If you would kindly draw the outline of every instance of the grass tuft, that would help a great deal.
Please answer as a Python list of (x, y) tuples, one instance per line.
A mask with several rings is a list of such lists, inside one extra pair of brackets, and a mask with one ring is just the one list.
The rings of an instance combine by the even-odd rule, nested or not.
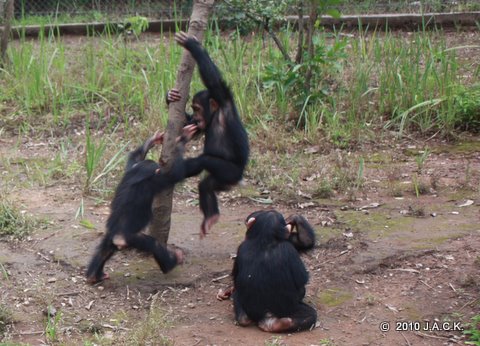
[(0, 237), (5, 236), (10, 236), (15, 239), (21, 239), (29, 234), (39, 225), (39, 221), (36, 220), (28, 216), (24, 213), (18, 210), (11, 201), (3, 197), (0, 203)]

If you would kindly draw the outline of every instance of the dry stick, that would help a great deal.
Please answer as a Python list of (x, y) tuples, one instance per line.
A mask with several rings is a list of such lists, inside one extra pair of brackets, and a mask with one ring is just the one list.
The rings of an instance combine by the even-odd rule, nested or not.
[(406, 342), (408, 346), (411, 346), (411, 344), (407, 338), (406, 338), (404, 334), (400, 332), (401, 336), (403, 337)]
[(215, 278), (214, 278), (210, 281), (214, 282), (217, 282), (221, 280), (229, 277), (231, 275), (229, 274), (225, 274), (225, 275)]
[(435, 289), (430, 285), (429, 285), (425, 282), (421, 280), (419, 280), (420, 282), (426, 286), (431, 289)]
[(416, 331), (418, 332), (414, 332), (414, 334), (418, 335), (418, 336), (431, 338), (438, 339), (449, 340), (453, 342), (456, 342), (452, 340), (451, 339), (450, 337), (446, 337), (434, 335), (431, 335), (420, 332)]
[[(169, 117), (166, 130), (161, 154), (160, 163), (165, 169), (169, 169), (172, 163), (176, 144), (176, 137), (180, 134), (184, 123), (185, 115), (185, 110), (193, 72), (195, 65), (195, 61), (185, 49), (184, 51), (177, 75), (175, 87), (179, 92), (181, 96), (181, 101), (169, 103)], [(150, 234), (163, 244), (167, 244), (170, 229), (173, 195), (173, 187), (165, 190), (155, 198), (153, 205), (153, 217), (150, 229)], [(193, 8), (188, 30), (188, 35), (194, 36), (202, 42), (203, 34), (207, 26), (207, 20), (214, 4), (214, 0), (194, 0)]]
[(30, 332), (24, 332), (12, 333), (15, 335), (25, 336), (30, 335), (42, 335), (46, 332), (42, 331), (32, 331)]
[(82, 293), (81, 291), (74, 291), (70, 292), (66, 292), (55, 294), (58, 296), (73, 296), (78, 295)]

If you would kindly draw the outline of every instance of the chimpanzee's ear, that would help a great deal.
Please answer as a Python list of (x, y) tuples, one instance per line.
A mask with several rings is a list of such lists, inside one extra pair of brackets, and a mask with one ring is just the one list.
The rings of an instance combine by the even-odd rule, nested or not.
[(294, 227), (292, 224), (287, 224), (286, 227), (287, 232), (290, 233), (291, 233)]
[(252, 217), (251, 217), (247, 220), (246, 221), (247, 230), (249, 230), (253, 225), (256, 221), (256, 218)]
[(218, 105), (217, 101), (212, 98), (210, 98), (209, 101), (210, 108), (210, 112), (212, 113), (216, 112), (219, 108), (219, 103)]

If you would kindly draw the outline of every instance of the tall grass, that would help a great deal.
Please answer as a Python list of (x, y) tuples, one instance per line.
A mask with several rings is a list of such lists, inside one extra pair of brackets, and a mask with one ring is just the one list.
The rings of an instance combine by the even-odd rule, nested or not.
[[(239, 111), (251, 132), (260, 127), (266, 129), (299, 118), (307, 134), (314, 136), (321, 131), (337, 145), (348, 145), (366, 130), (384, 128), (403, 134), (407, 131), (420, 131), (427, 134), (439, 131), (452, 132), (459, 124), (459, 113), (467, 120), (479, 107), (479, 103), (469, 101), (479, 92), (470, 90), (466, 76), (475, 74), (475, 64), (463, 65), (459, 62), (458, 53), (463, 48), (449, 46), (442, 32), (421, 31), (407, 35), (395, 34), (391, 32), (362, 32), (346, 38), (341, 32), (330, 34), (320, 33), (317, 41), (328, 46), (346, 39), (348, 44), (345, 48), (347, 59), (338, 61), (335, 68), (325, 67), (324, 82), (329, 87), (324, 98), (312, 100), (307, 96), (299, 110), (293, 103), (292, 98), (281, 84), (267, 90), (263, 81), (267, 65), (280, 67), (285, 62), (273, 43), (259, 34), (243, 38), (237, 33), (225, 34), (212, 26), (206, 34), (205, 45), (233, 90)], [(13, 62), (2, 71), (0, 100), (14, 105), (17, 114), (30, 124), (66, 126), (76, 119), (85, 121), (92, 116), (111, 131), (120, 124), (127, 133), (133, 128), (145, 130), (166, 124), (166, 109), (164, 95), (173, 85), (183, 49), (174, 43), (170, 33), (129, 40), (112, 33), (73, 40), (41, 34), (36, 41), (22, 39), (13, 43), (8, 52)], [(293, 52), (295, 33), (288, 28), (278, 34), (288, 51)], [(204, 87), (196, 74), (191, 87), (192, 93)]]
[[(352, 41), (353, 73), (352, 87), (345, 90), (345, 102), (348, 106), (350, 118), (356, 115), (360, 123), (384, 124), (386, 129), (395, 130), (400, 135), (409, 130), (417, 130), (423, 133), (431, 133), (435, 131), (451, 132), (458, 125), (459, 117), (458, 109), (454, 105), (454, 100), (461, 85), (467, 81), (461, 79), (465, 72), (460, 70), (456, 50), (448, 47), (445, 38), (441, 32), (430, 32), (422, 31), (400, 37), (389, 32), (381, 35), (377, 33), (369, 35), (362, 34)], [(353, 109), (357, 114), (351, 114)]]

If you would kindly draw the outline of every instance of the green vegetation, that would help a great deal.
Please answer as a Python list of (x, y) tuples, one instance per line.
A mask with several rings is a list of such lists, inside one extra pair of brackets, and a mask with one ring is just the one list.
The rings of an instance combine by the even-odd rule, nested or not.
[(46, 322), (45, 330), (45, 334), (48, 341), (52, 343), (56, 342), (58, 339), (59, 328), (59, 324), (61, 317), (62, 313), (58, 312), (53, 315), (54, 316), (50, 315), (50, 307), (48, 307), (48, 314)]
[(468, 341), (465, 342), (465, 344), (470, 345), (479, 345), (480, 343), (480, 315), (477, 315), (472, 318), (472, 322), (466, 328), (463, 333), (468, 336)]
[(170, 326), (172, 322), (167, 319), (166, 312), (157, 307), (153, 306), (147, 316), (126, 338), (126, 343), (138, 345), (153, 344), (164, 346), (170, 346), (175, 343), (167, 337), (162, 335), (162, 331)]
[(330, 288), (332, 289), (327, 289), (319, 293), (317, 297), (318, 304), (327, 306), (328, 307), (333, 307), (338, 306), (353, 298), (353, 294), (344, 290), (335, 288)]
[(0, 237), (9, 236), (15, 239), (21, 239), (30, 233), (39, 225), (39, 221), (36, 220), (28, 216), (24, 213), (20, 211), (15, 207), (13, 203), (3, 196), (2, 196), (0, 204)]
[[(237, 101), (237, 105), (253, 141), (264, 144), (268, 151), (262, 154), (253, 152), (248, 174), (260, 180), (268, 190), (275, 191), (280, 185), (288, 198), (298, 194), (293, 182), (317, 173), (320, 162), (312, 156), (312, 166), (301, 167), (292, 163), (306, 156), (291, 150), (297, 144), (321, 143), (323, 147), (356, 148), (365, 141), (395, 135), (408, 137), (413, 133), (425, 136), (450, 137), (462, 131), (478, 132), (480, 128), (480, 86), (475, 81), (480, 73), (474, 54), (480, 47), (464, 42), (454, 47), (441, 31), (422, 31), (409, 34), (373, 31), (350, 34), (322, 31), (316, 24), (311, 41), (299, 40), (298, 32), (288, 25), (273, 33), (265, 28), (266, 17), (281, 18), (275, 7), (268, 7), (257, 20), (280, 44), (259, 35), (242, 36), (238, 29), (227, 36), (213, 24), (205, 34), (205, 45), (229, 82)], [(22, 164), (29, 177), (25, 182), (40, 181), (44, 186), (59, 178), (81, 179), (86, 193), (109, 194), (114, 183), (109, 177), (117, 177), (129, 144), (152, 133), (152, 129), (165, 128), (167, 115), (164, 94), (172, 87), (183, 51), (167, 33), (162, 39), (141, 36), (147, 25), (146, 18), (137, 16), (126, 19), (125, 31), (71, 40), (41, 33), (35, 42), (24, 37), (10, 45), (8, 53), (11, 61), (0, 73), (0, 131), (13, 130), (26, 135), (59, 136), (71, 130), (80, 137), (69, 136), (54, 161), (31, 159)], [(315, 198), (327, 198), (337, 192), (347, 193), (352, 199), (363, 187), (365, 170), (375, 165), (370, 159), (339, 153), (337, 162), (317, 180), (310, 194)], [(418, 175), (414, 178), (413, 187), (416, 196), (429, 191), (422, 186), (421, 172), (430, 152), (427, 148), (417, 157)], [(393, 196), (403, 195), (398, 177), (389, 180)], [(204, 87), (196, 75), (191, 86), (192, 93)], [(134, 39), (127, 39), (126, 30), (134, 30)], [(303, 55), (293, 58), (300, 44)], [(326, 8), (320, 8), (318, 14), (331, 12)], [(325, 5), (338, 3), (332, 0), (321, 2)], [(276, 161), (276, 171), (267, 163)], [(73, 174), (83, 168), (86, 174)], [(75, 150), (78, 146), (86, 148), (82, 152)], [(118, 136), (124, 144), (118, 145)]]
[[(480, 122), (479, 85), (470, 83), (468, 76), (479, 77), (475, 64), (460, 62), (457, 55), (464, 47), (449, 47), (441, 32), (419, 32), (407, 37), (389, 32), (361, 33), (354, 37), (346, 37), (340, 33), (318, 32), (315, 36), (315, 58), (290, 67), (274, 45), (270, 41), (265, 48), (261, 37), (253, 36), (247, 41), (237, 35), (228, 39), (221, 37), (217, 31), (209, 31), (205, 44), (231, 84), (240, 112), (250, 129), (260, 130), (290, 122), (302, 130), (312, 139), (324, 133), (335, 146), (348, 147), (383, 127), (403, 135), (408, 132), (417, 131), (426, 135), (436, 133), (451, 134), (458, 130), (478, 131)], [(95, 123), (95, 127), (109, 133), (120, 129), (129, 134), (133, 123), (137, 123), (142, 130), (165, 125), (166, 115), (163, 94), (172, 86), (182, 50), (169, 39), (154, 45), (150, 42), (131, 42), (126, 46), (121, 36), (108, 35), (100, 37), (90, 37), (75, 47), (56, 37), (40, 35), (38, 42), (23, 40), (13, 42), (8, 53), (12, 61), (2, 72), (0, 100), (4, 103), (0, 109), (8, 124), (29, 132), (34, 126), (37, 130), (50, 131), (54, 127), (66, 128), (79, 121)], [(288, 27), (277, 34), (289, 51), (294, 49), (291, 43), (296, 34)], [(300, 88), (305, 82), (304, 64), (315, 66), (310, 89)], [(200, 81), (196, 77), (191, 90), (201, 89)]]
[(4, 335), (7, 330), (7, 326), (12, 323), (13, 323), (12, 313), (11, 312), (5, 305), (1, 304), (0, 305), (0, 340), (2, 339)]

